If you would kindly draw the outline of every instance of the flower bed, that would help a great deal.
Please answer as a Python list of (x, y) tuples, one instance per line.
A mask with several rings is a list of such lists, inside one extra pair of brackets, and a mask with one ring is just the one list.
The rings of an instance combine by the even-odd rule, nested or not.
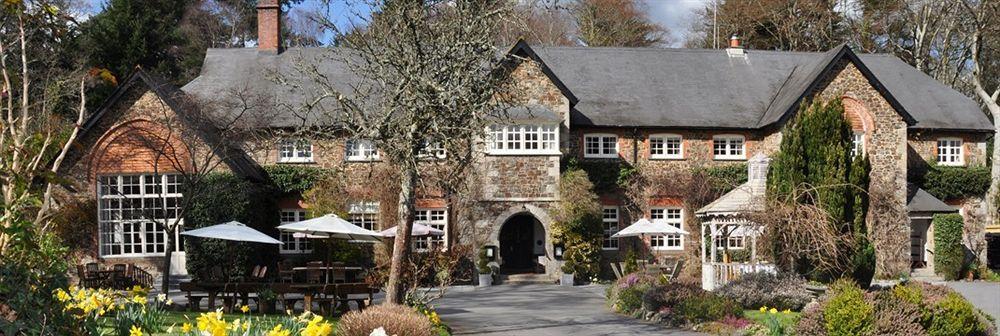
[(627, 275), (608, 287), (607, 298), (611, 310), (637, 318), (641, 318), (674, 326), (684, 326), (688, 327), (707, 322), (721, 320), (727, 318), (739, 318), (742, 314), (742, 308), (735, 302), (729, 299), (703, 290), (697, 284), (680, 282), (668, 282), (662, 277), (658, 277), (640, 272)]

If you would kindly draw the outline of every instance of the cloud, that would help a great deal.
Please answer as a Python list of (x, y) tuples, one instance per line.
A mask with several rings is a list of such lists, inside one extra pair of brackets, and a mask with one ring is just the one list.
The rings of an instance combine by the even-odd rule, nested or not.
[(670, 47), (679, 47), (683, 45), (684, 37), (689, 30), (693, 17), (694, 11), (710, 4), (712, 0), (648, 0), (650, 18), (655, 22), (669, 29), (672, 43)]

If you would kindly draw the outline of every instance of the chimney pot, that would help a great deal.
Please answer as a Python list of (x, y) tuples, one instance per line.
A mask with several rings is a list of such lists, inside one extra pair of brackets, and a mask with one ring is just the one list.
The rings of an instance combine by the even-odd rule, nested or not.
[(729, 47), (732, 48), (742, 48), (740, 38), (738, 35), (735, 34), (730, 37), (730, 43)]
[(281, 9), (279, 0), (260, 0), (257, 7), (258, 21), (258, 51), (262, 51), (276, 53), (280, 52), (282, 44), (280, 39), (281, 23)]

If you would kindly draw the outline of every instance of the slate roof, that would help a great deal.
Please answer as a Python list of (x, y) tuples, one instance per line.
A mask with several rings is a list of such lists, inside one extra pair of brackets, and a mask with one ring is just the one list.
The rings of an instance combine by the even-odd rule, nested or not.
[[(820, 53), (748, 50), (746, 58), (729, 57), (725, 50), (687, 49), (556, 47), (531, 47), (521, 42), (511, 52), (526, 51), (543, 62), (550, 75), (572, 102), (571, 125), (579, 126), (758, 129), (776, 124), (798, 105), (798, 101), (832, 64), (843, 57), (851, 57), (876, 85), (909, 121), (911, 128), (980, 131), (992, 131), (992, 125), (973, 100), (927, 76), (893, 56), (867, 54), (855, 55), (845, 45)], [(323, 91), (296, 69), (297, 63), (313, 66), (331, 80), (339, 91), (351, 92), (351, 84), (358, 82), (346, 64), (326, 48), (291, 48), (279, 54), (259, 53), (255, 48), (240, 49), (209, 49), (200, 76), (182, 88), (185, 92), (204, 99), (224, 98), (237, 91), (255, 92), (274, 103), (271, 127), (289, 127), (327, 123), (321, 116), (301, 110), (300, 106)], [(277, 77), (287, 84), (276, 84)]]
[(908, 191), (907, 200), (907, 209), (909, 213), (949, 213), (958, 211), (958, 209), (945, 203), (939, 199), (920, 188), (910, 187)]

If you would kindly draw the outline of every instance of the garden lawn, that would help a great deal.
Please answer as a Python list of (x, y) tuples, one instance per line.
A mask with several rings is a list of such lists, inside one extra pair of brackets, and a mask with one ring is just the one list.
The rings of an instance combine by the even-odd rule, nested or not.
[[(792, 330), (799, 320), (801, 313), (795, 312), (784, 313), (779, 311), (778, 313), (774, 314), (781, 325), (785, 327), (785, 330)], [(766, 321), (768, 320), (768, 316), (773, 314), (767, 312), (762, 312), (758, 310), (744, 310), (744, 316), (745, 318), (761, 325), (766, 325)]]

